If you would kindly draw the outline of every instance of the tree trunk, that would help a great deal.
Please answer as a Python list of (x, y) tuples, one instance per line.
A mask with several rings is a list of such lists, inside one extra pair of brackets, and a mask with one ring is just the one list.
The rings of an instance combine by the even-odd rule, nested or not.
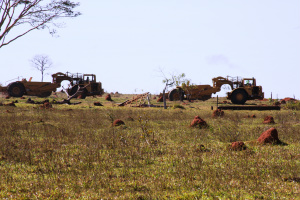
[(166, 88), (163, 90), (163, 97), (164, 109), (167, 109), (166, 102), (165, 92)]

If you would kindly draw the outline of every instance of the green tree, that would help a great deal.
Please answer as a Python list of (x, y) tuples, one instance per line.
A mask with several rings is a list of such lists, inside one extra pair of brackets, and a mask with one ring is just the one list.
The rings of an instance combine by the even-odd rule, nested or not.
[(81, 13), (73, 10), (79, 5), (79, 3), (75, 3), (68, 0), (0, 0), (0, 48), (11, 43), (12, 42), (34, 30), (44, 29), (48, 29), (50, 34), (55, 34), (56, 32), (55, 27), (61, 27), (62, 24), (54, 23), (54, 21), (61, 18), (70, 17), (78, 17)]

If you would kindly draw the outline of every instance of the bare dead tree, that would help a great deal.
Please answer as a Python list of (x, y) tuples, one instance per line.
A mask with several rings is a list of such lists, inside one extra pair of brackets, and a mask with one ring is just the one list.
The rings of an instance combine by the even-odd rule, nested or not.
[(70, 17), (78, 17), (81, 13), (73, 10), (79, 5), (79, 3), (75, 3), (69, 0), (0, 0), (0, 48), (4, 46), (9, 44), (19, 38), (34, 30), (39, 29), (43, 29), (47, 28), (52, 35), (56, 33), (56, 30), (52, 27), (62, 27), (62, 24), (54, 23), (54, 21), (61, 18)]
[(164, 89), (163, 90), (163, 97), (164, 109), (167, 109), (166, 102), (166, 95), (165, 93), (168, 88), (174, 86), (174, 85), (178, 86), (183, 83), (187, 81), (185, 78), (184, 80), (185, 74), (183, 73), (177, 76), (173, 75), (171, 75), (171, 78), (167, 78), (163, 71), (162, 70), (161, 68), (160, 70), (161, 75), (162, 73), (163, 78), (163, 82), (165, 85)]
[(52, 67), (52, 62), (50, 58), (46, 55), (36, 55), (30, 60), (33, 67), (34, 68), (41, 72), (42, 76), (41, 82), (42, 81), (43, 83), (44, 72), (48, 69)]

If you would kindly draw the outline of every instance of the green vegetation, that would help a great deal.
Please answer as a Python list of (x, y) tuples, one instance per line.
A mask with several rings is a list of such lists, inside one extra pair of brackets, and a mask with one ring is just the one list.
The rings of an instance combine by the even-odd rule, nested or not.
[[(268, 111), (225, 111), (224, 117), (213, 118), (211, 107), (216, 105), (216, 98), (206, 101), (184, 102), (168, 102), (169, 109), (157, 108), (118, 107), (114, 105), (132, 97), (121, 95), (117, 97), (112, 96), (114, 102), (105, 101), (103, 97), (94, 98), (90, 97), (84, 100), (72, 100), (72, 102), (83, 101), (78, 105), (53, 105), (53, 109), (39, 109), (40, 105), (26, 104), (26, 100), (14, 99), (0, 99), (2, 103), (18, 100), (17, 107), (0, 106), (0, 199), (18, 199), (163, 199), (283, 199), (300, 198), (300, 183), (296, 181), (300, 176), (300, 112), (294, 110)], [(288, 144), (287, 146), (259, 145), (254, 142), (260, 135), (260, 133), (274, 126), (278, 131), (280, 140)], [(209, 128), (189, 128), (190, 123), (197, 114), (208, 123)], [(234, 141), (244, 141), (248, 148), (244, 151), (230, 151), (227, 146)], [(268, 115), (274, 116), (276, 124), (270, 125), (262, 124), (263, 118)], [(114, 128), (111, 122), (116, 119), (122, 119), (126, 124)], [(93, 101), (101, 102), (104, 107), (94, 107)], [(254, 113), (257, 118), (246, 118)], [(181, 106), (186, 109), (172, 109)], [(261, 103), (258, 101), (250, 101), (250, 103)], [(155, 102), (158, 106), (164, 104)], [(43, 100), (37, 98), (32, 100)]]

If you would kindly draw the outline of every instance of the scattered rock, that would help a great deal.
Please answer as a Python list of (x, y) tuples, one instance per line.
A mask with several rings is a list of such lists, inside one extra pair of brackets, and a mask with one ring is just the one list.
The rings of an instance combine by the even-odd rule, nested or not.
[(240, 141), (235, 141), (237, 142), (232, 142), (230, 146), (230, 150), (236, 151), (240, 151), (245, 150), (247, 149), (246, 144), (245, 146), (244, 142)]
[(263, 124), (274, 124), (275, 122), (273, 117), (271, 116), (266, 116), (264, 119)]
[(99, 102), (94, 102), (94, 106), (104, 106)]
[(279, 140), (278, 135), (278, 133), (276, 129), (275, 128), (271, 128), (262, 133), (260, 137), (256, 140), (261, 144), (281, 144), (283, 143)]
[(111, 95), (109, 94), (107, 94), (105, 98), (105, 100), (110, 101), (112, 101)]
[(208, 127), (207, 123), (202, 119), (198, 116), (195, 116), (195, 117), (192, 122), (191, 121), (190, 127), (195, 127), (199, 126), (199, 128), (203, 128)]
[(222, 109), (218, 109), (214, 111), (213, 112), (212, 116), (215, 117), (223, 117), (224, 115), (224, 111), (220, 110)]
[(113, 122), (113, 126), (116, 126), (125, 125), (125, 124), (122, 120), (118, 119)]

